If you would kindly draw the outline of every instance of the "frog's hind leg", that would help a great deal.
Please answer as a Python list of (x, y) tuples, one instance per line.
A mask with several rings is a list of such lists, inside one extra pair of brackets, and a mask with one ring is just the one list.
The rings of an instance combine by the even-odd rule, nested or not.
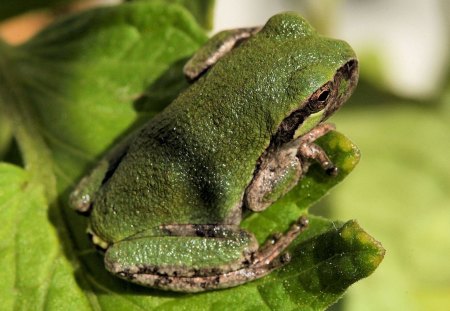
[(115, 243), (106, 250), (105, 257), (105, 267), (112, 273), (131, 282), (146, 286), (175, 291), (194, 292), (216, 288), (220, 286), (218, 277), (232, 271), (239, 270), (247, 266), (252, 259), (253, 254), (258, 251), (258, 244), (253, 234), (233, 225), (180, 225), (174, 224), (146, 230), (124, 240)]
[[(303, 216), (290, 230), (280, 237), (271, 240), (260, 248), (252, 234), (235, 226), (223, 225), (171, 225), (159, 227), (160, 233), (152, 232), (144, 232), (113, 245), (108, 249), (105, 255), (105, 265), (109, 271), (124, 279), (142, 285), (166, 290), (186, 292), (197, 292), (232, 287), (262, 277), (289, 260), (289, 255), (280, 255), (285, 249), (307, 226), (307, 219)], [(166, 236), (151, 236), (157, 234)]]

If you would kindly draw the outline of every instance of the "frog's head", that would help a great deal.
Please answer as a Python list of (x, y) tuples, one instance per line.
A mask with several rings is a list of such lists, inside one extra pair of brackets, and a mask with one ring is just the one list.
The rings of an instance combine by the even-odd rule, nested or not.
[(283, 57), (289, 65), (287, 69), (289, 98), (293, 99), (290, 108), (292, 119), (290, 123), (292, 128), (288, 131), (296, 137), (302, 135), (333, 114), (349, 98), (356, 86), (358, 79), (358, 63), (355, 53), (346, 42), (321, 36), (301, 17), (294, 13), (283, 13), (274, 16), (269, 20), (261, 31), (259, 35), (264, 36), (278, 46), (275, 57)]

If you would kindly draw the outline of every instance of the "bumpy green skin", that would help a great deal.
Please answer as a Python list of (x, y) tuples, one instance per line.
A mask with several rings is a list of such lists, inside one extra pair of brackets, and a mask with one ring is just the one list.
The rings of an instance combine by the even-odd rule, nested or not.
[(144, 230), (163, 224), (240, 224), (243, 194), (252, 179), (256, 162), (269, 145), (271, 137), (284, 119), (322, 85), (333, 78), (338, 68), (356, 56), (347, 43), (319, 36), (299, 15), (287, 13), (272, 17), (260, 32), (223, 57), (203, 76), (186, 90), (169, 106), (152, 120), (133, 142), (111, 178), (98, 190), (90, 219), (91, 230), (104, 241), (112, 244)]
[(109, 271), (114, 271), (114, 267), (119, 264), (122, 269), (124, 267), (146, 267), (147, 270), (154, 269), (160, 272), (172, 274), (175, 272), (181, 273), (194, 270), (200, 270), (204, 273), (223, 270), (231, 271), (240, 268), (245, 257), (249, 257), (251, 252), (257, 250), (258, 246), (257, 242), (253, 235), (237, 228), (233, 228), (221, 226), (217, 226), (214, 230), (217, 238), (206, 238), (187, 233), (183, 236), (178, 236), (175, 238), (165, 236), (164, 232), (157, 233), (152, 230), (140, 233), (132, 237), (132, 239), (127, 239), (115, 244), (109, 248), (107, 253), (105, 263)]

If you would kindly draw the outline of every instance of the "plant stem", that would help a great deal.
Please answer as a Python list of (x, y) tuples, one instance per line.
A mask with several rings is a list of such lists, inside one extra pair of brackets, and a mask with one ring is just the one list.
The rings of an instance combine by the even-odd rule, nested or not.
[(12, 129), (13, 135), (19, 146), (26, 169), (30, 175), (30, 180), (31, 184), (40, 184), (44, 186), (47, 199), (51, 202), (57, 197), (55, 175), (53, 171), (52, 160), (51, 154), (45, 141), (41, 134), (39, 123), (35, 112), (26, 88), (26, 76), (20, 73), (22, 56), (19, 49), (10, 46), (0, 40), (0, 111), (8, 119)]

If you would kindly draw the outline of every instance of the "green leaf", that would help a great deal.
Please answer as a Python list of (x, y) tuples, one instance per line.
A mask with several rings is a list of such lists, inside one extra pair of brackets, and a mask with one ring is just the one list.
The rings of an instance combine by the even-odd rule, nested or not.
[[(80, 262), (76, 253), (84, 247), (91, 249), (86, 238), (84, 221), (67, 208), (67, 191), (95, 160), (118, 137), (139, 122), (139, 116), (133, 108), (133, 100), (176, 62), (189, 56), (205, 41), (206, 37), (187, 12), (174, 5), (138, 3), (93, 10), (64, 19), (45, 30), (28, 43), (14, 48), (0, 42), (0, 99), (1, 115), (8, 119), (22, 154), (26, 170), (27, 189), (34, 192), (39, 190), (41, 203), (26, 215), (28, 230), (18, 230), (14, 239), (14, 229), (22, 217), (5, 218), (12, 225), (3, 227), (3, 241), (24, 241), (5, 249), (5, 258), (10, 258), (19, 265), (13, 276), (4, 282), (0, 297), (10, 297), (13, 306), (33, 306), (38, 309), (54, 305), (64, 305), (71, 293), (61, 294), (60, 290), (70, 286), (82, 296), (79, 300), (74, 299), (72, 306), (78, 310), (103, 304), (92, 292), (90, 277), (85, 270), (80, 270)], [(33, 197), (26, 192), (18, 203), (7, 210), (2, 208), (5, 213), (22, 210), (22, 201), (32, 205)], [(14, 183), (12, 175), (1, 174), (5, 184)], [(23, 261), (14, 258), (14, 252), (21, 254)], [(63, 268), (48, 272), (49, 267), (59, 267)], [(7, 206), (8, 200), (1, 201), (2, 207)], [(55, 227), (61, 230), (58, 237), (55, 233)], [(146, 112), (145, 116), (149, 118), (152, 112)]]
[(199, 0), (195, 1), (189, 0), (171, 0), (175, 3), (181, 4), (187, 8), (204, 28), (208, 30), (211, 30), (213, 26), (213, 16), (214, 10), (215, 0)]
[(338, 224), (316, 217), (310, 217), (312, 230), (299, 238), (294, 244), (289, 247), (293, 260), (282, 269), (268, 276), (265, 283), (259, 286), (259, 291), (271, 310), (291, 309), (310, 310), (322, 310), (331, 305), (342, 296), (348, 286), (372, 273), (378, 266), (384, 255), (384, 250), (379, 243), (359, 227), (355, 221), (350, 221), (344, 224)]
[[(6, 164), (0, 164), (0, 214), (6, 225), (0, 228), (1, 261), (7, 269), (0, 288), (0, 298), (7, 309), (74, 309), (78, 310), (101, 309), (127, 310), (144, 309), (224, 309), (237, 304), (244, 309), (298, 308), (311, 309), (324, 309), (338, 299), (350, 284), (370, 274), (382, 259), (383, 249), (353, 222), (342, 225), (311, 216), (311, 226), (290, 248), (293, 261), (265, 278), (235, 288), (195, 295), (167, 293), (130, 284), (111, 276), (103, 267), (102, 256), (93, 249), (85, 234), (85, 218), (78, 216), (67, 207), (67, 195), (73, 185), (108, 148), (163, 108), (187, 85), (182, 79), (181, 65), (207, 38), (190, 15), (178, 5), (168, 5), (158, 1), (139, 1), (114, 7), (91, 10), (59, 21), (22, 46), (12, 47), (0, 42), (0, 114), (8, 120), (22, 156), (24, 168)], [(260, 241), (276, 231), (282, 231), (352, 170), (360, 158), (357, 148), (342, 134), (332, 132), (318, 141), (341, 170), (337, 178), (330, 178), (316, 165), (312, 165), (306, 178), (283, 199), (261, 214), (251, 216), (242, 224), (255, 233)]]
[(58, 211), (52, 208), (48, 211), (48, 202), (42, 185), (32, 183), (29, 173), (13, 165), (1, 163), (0, 168), (0, 214), (3, 224), (0, 228), (0, 263), (2, 267), (2, 281), (0, 285), (0, 294), (3, 310), (38, 310), (58, 304), (62, 305), (63, 301), (73, 301), (73, 306), (66, 306), (65, 310), (82, 308), (86, 309), (89, 305), (87, 297), (83, 291), (77, 284), (73, 276), (76, 266), (64, 257), (56, 227), (49, 220), (49, 213), (57, 215)]
[(211, 30), (213, 25), (213, 11), (215, 3), (215, 0), (129, 0), (132, 1), (163, 1), (167, 3), (174, 4), (178, 4), (186, 8), (196, 19), (199, 24), (207, 30)]

